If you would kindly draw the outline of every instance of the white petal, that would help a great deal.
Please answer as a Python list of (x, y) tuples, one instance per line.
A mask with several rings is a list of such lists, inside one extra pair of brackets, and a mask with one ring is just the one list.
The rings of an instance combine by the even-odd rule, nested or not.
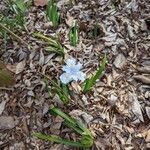
[(69, 83), (72, 79), (70, 75), (66, 73), (63, 73), (60, 77), (61, 82), (65, 84)]
[(72, 58), (68, 59), (67, 59), (66, 63), (68, 66), (72, 66), (76, 65), (76, 59)]
[(71, 78), (76, 81), (78, 81), (78, 79), (79, 79), (77, 74), (73, 74), (75, 75), (71, 75)]
[(78, 79), (82, 81), (84, 81), (86, 76), (86, 74), (80, 71), (79, 71), (77, 75)]
[(76, 66), (76, 67), (79, 71), (82, 67), (82, 64), (78, 62)]
[(71, 69), (66, 65), (64, 65), (62, 69), (63, 71), (67, 72), (69, 72), (67, 71)]

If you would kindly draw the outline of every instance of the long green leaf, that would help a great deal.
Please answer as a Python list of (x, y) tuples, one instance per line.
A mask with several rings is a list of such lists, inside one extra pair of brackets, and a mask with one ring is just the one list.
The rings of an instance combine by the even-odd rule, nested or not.
[(43, 140), (54, 142), (61, 144), (67, 145), (70, 146), (79, 147), (83, 148), (87, 148), (90, 146), (88, 145), (87, 144), (87, 143), (82, 144), (81, 142), (76, 142), (64, 139), (58, 136), (52, 135), (47, 135), (40, 133), (34, 133), (33, 136), (37, 137)]
[(101, 77), (103, 72), (105, 69), (105, 68), (107, 61), (106, 54), (102, 61), (102, 64), (98, 67), (100, 68), (96, 71), (95, 75), (94, 75), (90, 78), (85, 81), (83, 89), (83, 92), (87, 92), (91, 90), (92, 86), (95, 84), (96, 80), (100, 78)]
[(34, 36), (42, 39), (47, 42), (48, 46), (45, 48), (47, 51), (56, 53), (64, 57), (64, 49), (60, 42), (55, 39), (54, 39), (50, 37), (48, 37), (40, 33), (33, 33)]
[(40, 133), (34, 133), (33, 135), (41, 139), (49, 141), (58, 143), (63, 144), (70, 146), (73, 146), (83, 148), (89, 148), (93, 145), (93, 141), (94, 139), (91, 133), (85, 126), (85, 125), (68, 115), (63, 112), (59, 109), (54, 107), (55, 108), (50, 109), (50, 112), (53, 114), (58, 115), (64, 119), (64, 121), (65, 125), (66, 125), (70, 128), (71, 128), (82, 136), (80, 141), (77, 141), (77, 142), (64, 139), (58, 136), (52, 135), (47, 135)]
[(63, 83), (58, 84), (53, 81), (51, 81), (51, 83), (53, 87), (52, 87), (54, 91), (58, 94), (59, 98), (63, 101), (61, 102), (65, 102), (63, 103), (66, 104), (69, 102), (69, 94), (70, 96), (69, 90), (67, 85), (61, 84)]
[(60, 13), (58, 12), (58, 8), (54, 0), (50, 0), (48, 3), (47, 8), (47, 17), (52, 23), (55, 28), (59, 23), (60, 15)]
[(79, 36), (78, 32), (79, 32), (77, 24), (77, 22), (75, 22), (75, 25), (71, 27), (69, 34), (69, 39), (72, 46), (76, 46), (79, 42)]
[(74, 125), (76, 125), (76, 124), (75, 120), (63, 112), (59, 109), (54, 107), (55, 108), (50, 109), (50, 113), (51, 113), (61, 116), (61, 117)]

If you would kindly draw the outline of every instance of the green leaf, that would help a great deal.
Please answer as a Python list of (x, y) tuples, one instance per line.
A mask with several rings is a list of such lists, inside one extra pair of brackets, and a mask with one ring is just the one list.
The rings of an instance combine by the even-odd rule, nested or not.
[(78, 35), (79, 30), (77, 24), (77, 22), (75, 22), (75, 25), (71, 27), (69, 34), (69, 39), (72, 46), (76, 46), (79, 42), (79, 33)]
[(51, 52), (61, 55), (63, 58), (64, 56), (64, 49), (60, 42), (57, 40), (53, 38), (49, 37), (46, 36), (40, 33), (33, 33), (34, 36), (42, 39), (47, 42), (47, 46), (48, 45), (45, 49), (49, 52)]
[(68, 145), (69, 146), (80, 147), (84, 148), (88, 147), (88, 145), (80, 143), (81, 142), (76, 142), (67, 140), (62, 138), (58, 136), (52, 135), (47, 135), (40, 133), (34, 133), (33, 136), (37, 137), (43, 140), (54, 142), (61, 144)]
[(83, 123), (75, 119), (61, 111), (60, 109), (53, 107), (54, 108), (50, 109), (50, 113), (61, 116), (64, 120), (65, 125), (66, 125), (71, 128), (72, 128), (78, 133), (82, 135), (87, 135), (91, 137), (92, 138), (93, 138), (90, 131), (89, 131)]
[(50, 108), (50, 113), (55, 114), (60, 116), (67, 121), (74, 125), (76, 125), (75, 120), (74, 119), (67, 115), (59, 109), (54, 107), (51, 109)]
[(67, 104), (69, 101), (69, 95), (70, 95), (68, 86), (62, 83), (59, 84), (53, 81), (51, 81), (51, 83), (53, 87), (52, 87), (54, 91), (55, 92), (56, 92), (60, 99), (64, 104)]
[(16, 0), (15, 3), (18, 9), (20, 9), (20, 11), (25, 12), (27, 8), (26, 4), (25, 4), (24, 0)]
[(107, 61), (106, 54), (102, 61), (102, 64), (98, 67), (100, 68), (96, 71), (95, 75), (94, 75), (90, 78), (85, 81), (84, 83), (83, 92), (87, 92), (91, 90), (91, 89), (95, 83), (97, 79), (99, 79), (102, 75), (102, 74), (105, 69), (105, 68)]
[(68, 115), (61, 111), (60, 109), (53, 107), (54, 108), (50, 109), (50, 113), (57, 115), (58, 115), (64, 119), (65, 125), (66, 125), (74, 130), (82, 136), (80, 141), (77, 141), (77, 142), (64, 139), (58, 136), (52, 135), (47, 135), (40, 133), (34, 133), (33, 135), (43, 140), (54, 142), (67, 145), (70, 146), (78, 147), (83, 148), (90, 148), (93, 144), (94, 139), (90, 131), (86, 128), (84, 124), (80, 122)]
[(52, 23), (54, 27), (58, 26), (60, 18), (60, 13), (58, 12), (58, 8), (54, 0), (52, 0), (48, 2), (47, 9), (47, 17)]
[[(15, 26), (17, 29), (19, 24), (19, 27), (26, 29), (25, 25), (26, 19), (25, 20), (26, 11), (27, 9), (30, 4), (30, 3), (29, 1), (19, 0), (8, 0), (7, 4), (10, 12), (10, 10), (11, 10), (13, 14), (13, 16), (11, 17), (14, 21), (15, 19), (15, 22), (13, 26)], [(9, 16), (4, 16), (7, 17)], [(14, 16), (15, 14), (15, 18)]]

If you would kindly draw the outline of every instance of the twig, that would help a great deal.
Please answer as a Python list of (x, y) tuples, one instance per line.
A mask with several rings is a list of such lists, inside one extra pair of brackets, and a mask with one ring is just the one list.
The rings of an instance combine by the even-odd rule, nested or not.
[(1, 29), (2, 28), (8, 32), (14, 37), (22, 43), (26, 45), (28, 48), (28, 43), (27, 43), (24, 41), (17, 35), (10, 30), (1, 23), (0, 24)]

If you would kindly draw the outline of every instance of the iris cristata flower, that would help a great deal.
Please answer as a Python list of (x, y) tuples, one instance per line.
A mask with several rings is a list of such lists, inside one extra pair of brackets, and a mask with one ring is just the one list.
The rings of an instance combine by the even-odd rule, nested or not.
[(84, 73), (81, 71), (79, 70), (82, 68), (82, 64), (78, 62), (78, 64), (74, 58), (69, 58), (71, 59), (67, 59), (66, 64), (67, 65), (64, 65), (62, 69), (64, 72), (60, 77), (61, 82), (65, 84), (66, 84), (72, 81), (79, 81), (77, 80), (84, 81), (85, 79), (85, 75), (86, 77), (85, 73)]

